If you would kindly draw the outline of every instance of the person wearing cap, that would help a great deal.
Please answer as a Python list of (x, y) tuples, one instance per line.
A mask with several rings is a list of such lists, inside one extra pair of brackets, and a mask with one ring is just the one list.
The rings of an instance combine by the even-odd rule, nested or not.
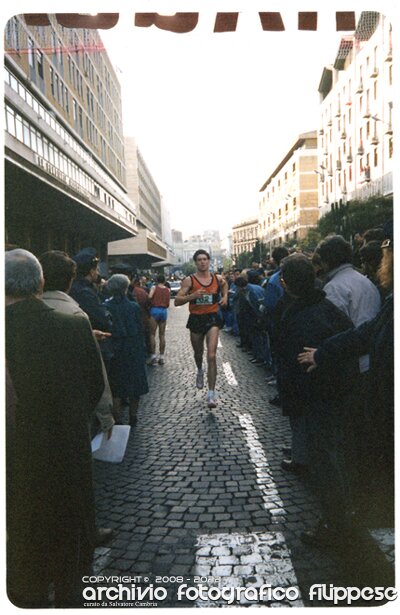
[(100, 348), (107, 371), (108, 372), (110, 361), (112, 357), (112, 347), (109, 338), (112, 331), (112, 322), (111, 315), (101, 302), (95, 286), (99, 276), (98, 264), (99, 262), (94, 248), (89, 247), (83, 249), (72, 257), (77, 266), (77, 275), (72, 285), (69, 295), (77, 302), (80, 307), (88, 316), (93, 330), (103, 332), (103, 337), (99, 342)]

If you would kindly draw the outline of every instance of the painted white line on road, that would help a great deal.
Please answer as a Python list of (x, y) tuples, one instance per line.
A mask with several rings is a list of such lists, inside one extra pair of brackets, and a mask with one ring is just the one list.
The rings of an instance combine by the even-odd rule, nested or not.
[[(196, 600), (195, 604), (196, 608), (207, 607), (218, 607), (241, 606), (304, 607), (297, 578), (283, 534), (279, 532), (258, 532), (253, 533), (232, 533), (202, 534), (197, 537), (194, 576), (203, 577), (205, 587), (212, 588), (209, 599), (205, 596)], [(276, 587), (283, 589), (286, 595), (273, 596)]]
[(223, 365), (223, 369), (229, 385), (234, 386), (238, 386), (238, 384), (230, 364), (229, 362), (224, 362)]
[(249, 450), (250, 458), (254, 465), (256, 476), (256, 482), (260, 490), (265, 509), (271, 514), (272, 522), (274, 524), (282, 522), (282, 517), (286, 517), (286, 512), (283, 502), (279, 496), (277, 487), (272, 477), (272, 472), (260, 441), (251, 416), (247, 414), (238, 415), (240, 424), (243, 429), (247, 446)]

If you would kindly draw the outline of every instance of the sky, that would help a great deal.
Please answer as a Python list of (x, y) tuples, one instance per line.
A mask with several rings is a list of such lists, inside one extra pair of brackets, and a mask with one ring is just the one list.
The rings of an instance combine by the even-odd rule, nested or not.
[(319, 112), (319, 98), (318, 87), (324, 65), (333, 63), (343, 33), (336, 33), (334, 9), (319, 13), (318, 31), (314, 32), (297, 31), (297, 9), (280, 10), (285, 25), (285, 32), (263, 32), (259, 21), (257, 9), (241, 10), (236, 33), (213, 33), (216, 10), (200, 10), (199, 24), (192, 33), (176, 34), (153, 28), (135, 28), (133, 11), (120, 13), (119, 23), (111, 30), (101, 32), (102, 39), (116, 70), (122, 88), (124, 133), (128, 136), (134, 136), (170, 213), (171, 227), (183, 231), (184, 236), (201, 233), (204, 229), (217, 228), (224, 237), (231, 231), (232, 225), (257, 214), (259, 189), (297, 139), (299, 134), (318, 128)]
[[(124, 134), (135, 138), (170, 214), (170, 226), (183, 232), (184, 237), (217, 228), (224, 238), (230, 233), (233, 225), (257, 215), (260, 188), (301, 134), (319, 128), (319, 84), (324, 66), (334, 63), (341, 37), (351, 33), (335, 31), (335, 12), (350, 10), (377, 10), (376, 1), (362, 0), (326, 2), (322, 0), (140, 0), (90, 0), (70, 0), (57, 3), (57, 11), (74, 12), (119, 12), (118, 25), (100, 32), (122, 88)], [(134, 25), (135, 12), (152, 12), (172, 14), (178, 11), (199, 11), (199, 22), (193, 33), (175, 34), (154, 28), (139, 28)], [(213, 33), (217, 11), (239, 11), (237, 30), (232, 33)], [(285, 32), (263, 32), (257, 11), (276, 11), (281, 13), (285, 27)], [(316, 32), (298, 31), (297, 24), (298, 10), (318, 11), (318, 27)], [(16, 0), (9, 15), (3, 17), (3, 22), (14, 13), (27, 11), (26, 0)], [(35, 12), (54, 11), (54, 3), (41, 0), (35, 7)], [(380, 0), (379, 8), (383, 13), (388, 5), (394, 10), (393, 0)]]

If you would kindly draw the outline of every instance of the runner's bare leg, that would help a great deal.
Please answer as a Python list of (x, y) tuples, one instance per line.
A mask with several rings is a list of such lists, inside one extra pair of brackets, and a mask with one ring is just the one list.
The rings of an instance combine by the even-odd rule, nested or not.
[(208, 385), (210, 392), (215, 390), (217, 371), (216, 355), (219, 336), (219, 327), (214, 326), (207, 332), (206, 336), (207, 352), (208, 374)]
[(198, 370), (202, 369), (203, 356), (204, 348), (204, 334), (195, 333), (191, 331), (190, 334), (191, 343), (194, 351), (194, 357), (196, 365)]

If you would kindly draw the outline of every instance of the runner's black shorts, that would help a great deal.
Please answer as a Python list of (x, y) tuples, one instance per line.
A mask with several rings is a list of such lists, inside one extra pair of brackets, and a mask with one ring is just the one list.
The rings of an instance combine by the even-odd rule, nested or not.
[(207, 314), (190, 314), (186, 327), (193, 333), (201, 334), (205, 335), (212, 327), (216, 326), (220, 328), (223, 326), (223, 322), (221, 318), (218, 313), (209, 313)]

